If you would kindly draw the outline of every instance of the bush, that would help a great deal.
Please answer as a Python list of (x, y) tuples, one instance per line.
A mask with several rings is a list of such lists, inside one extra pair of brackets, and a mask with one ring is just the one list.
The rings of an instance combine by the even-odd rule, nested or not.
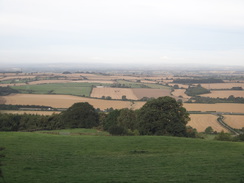
[(112, 135), (127, 135), (127, 131), (124, 127), (116, 125), (111, 127), (108, 129), (108, 132)]
[(222, 130), (221, 133), (217, 134), (217, 137), (216, 135), (215, 140), (226, 141), (231, 141), (232, 139), (230, 134), (228, 133), (224, 133)]

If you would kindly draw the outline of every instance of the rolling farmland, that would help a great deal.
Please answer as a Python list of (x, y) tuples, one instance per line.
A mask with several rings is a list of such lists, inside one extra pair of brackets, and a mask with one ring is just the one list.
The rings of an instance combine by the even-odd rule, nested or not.
[(168, 89), (156, 89), (140, 88), (135, 88), (131, 90), (133, 91), (133, 92), (138, 99), (140, 99), (144, 97), (153, 98), (151, 97), (156, 98), (164, 96), (171, 96), (170, 92), (172, 91)]
[(74, 103), (81, 102), (87, 102), (94, 106), (95, 108), (99, 108), (103, 110), (113, 107), (115, 109), (130, 108), (134, 109), (136, 105), (138, 107), (144, 104), (143, 102), (137, 102), (141, 104), (139, 104), (135, 105), (135, 104), (129, 101), (124, 101), (106, 100), (89, 98), (81, 97), (66, 95), (56, 95), (26, 94), (17, 94), (15, 95), (11, 95), (2, 97), (6, 102), (4, 103), (8, 104), (12, 104), (33, 105), (39, 105), (50, 106), (56, 108), (67, 108), (74, 104)]
[(231, 95), (233, 95), (235, 97), (244, 97), (244, 91), (230, 90), (221, 90), (217, 91), (211, 91), (211, 93), (205, 94), (200, 95), (204, 97), (219, 98), (217, 97), (222, 98), (227, 98)]
[(214, 131), (221, 132), (221, 131), (228, 132), (228, 130), (227, 130), (223, 127), (217, 122), (217, 116), (209, 114), (191, 114), (190, 116), (191, 120), (189, 121), (187, 125), (192, 126), (190, 127), (196, 128), (198, 132), (204, 132), (206, 128), (210, 126), (212, 127)]
[(224, 115), (224, 121), (225, 123), (233, 128), (238, 129), (240, 129), (244, 127), (244, 115)]
[(100, 88), (93, 88), (91, 95), (91, 97), (100, 98), (109, 96), (113, 99), (122, 99), (122, 96), (126, 96), (127, 99), (136, 100), (138, 100), (138, 98), (133, 92), (133, 90), (126, 88), (109, 88), (104, 87)]

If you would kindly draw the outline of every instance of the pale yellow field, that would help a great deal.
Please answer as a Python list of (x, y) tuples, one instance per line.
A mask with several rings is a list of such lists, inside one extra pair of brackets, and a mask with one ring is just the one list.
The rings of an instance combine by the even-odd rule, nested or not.
[(171, 96), (170, 92), (172, 91), (168, 89), (157, 89), (141, 88), (133, 88), (135, 89), (131, 89), (136, 97), (139, 99), (144, 98), (142, 97), (147, 97), (152, 98), (150, 97), (156, 98), (164, 96)]
[(188, 111), (210, 111), (225, 112), (242, 113), (244, 113), (244, 104), (228, 103), (209, 104), (204, 104), (184, 103), (183, 107), (184, 106)]
[(233, 128), (240, 129), (244, 127), (244, 115), (224, 115), (224, 122)]
[(144, 102), (140, 102), (120, 101), (106, 100), (96, 99), (66, 95), (50, 95), (30, 94), (16, 94), (14, 95), (5, 96), (2, 98), (6, 101), (5, 104), (12, 104), (33, 105), (39, 105), (50, 106), (56, 108), (67, 108), (74, 104), (74, 103), (81, 102), (87, 102), (94, 106), (95, 108), (99, 108), (103, 110), (109, 108), (113, 107), (115, 109), (129, 108), (136, 109), (144, 104)]
[(138, 97), (134, 94), (132, 89), (126, 88), (109, 88), (105, 87), (103, 88), (93, 88), (91, 95), (91, 97), (102, 98), (102, 96), (106, 96), (105, 97), (109, 96), (113, 99), (122, 99), (122, 96), (125, 95), (127, 99), (136, 100), (138, 100)]
[(0, 113), (16, 114), (31, 114), (46, 115), (58, 114), (61, 112), (57, 111), (23, 111), (9, 110), (1, 110)]
[[(96, 99), (66, 95), (49, 95), (27, 94), (14, 94), (16, 95), (3, 96), (1, 101), (6, 104), (11, 104), (34, 105), (41, 105), (50, 106), (56, 108), (67, 108), (71, 106), (73, 104), (77, 102), (87, 102), (94, 106), (95, 108), (106, 109), (112, 107), (115, 109), (127, 108), (138, 109), (145, 104), (145, 102), (136, 101), (138, 102), (123, 101), (119, 101), (107, 100)], [(184, 103), (183, 106), (189, 111), (211, 111), (224, 112), (243, 113), (244, 111), (244, 104), (233, 104), (229, 103), (213, 104), (194, 104)]]
[(176, 89), (172, 92), (173, 96), (177, 97), (182, 96), (184, 100), (185, 99), (189, 99), (190, 97), (189, 96), (185, 94), (186, 89)]
[(190, 116), (191, 120), (189, 121), (187, 125), (192, 126), (190, 127), (196, 128), (198, 132), (204, 132), (206, 128), (210, 126), (212, 127), (214, 131), (221, 132), (221, 131), (228, 132), (228, 130), (221, 126), (217, 121), (217, 116), (209, 114), (191, 114)]
[(244, 90), (244, 83), (213, 83), (211, 84), (201, 84), (202, 87), (209, 89), (231, 89), (233, 87), (242, 87)]
[(231, 95), (233, 95), (235, 97), (244, 97), (244, 91), (234, 90), (224, 90), (226, 91), (220, 90), (222, 91), (210, 91), (212, 92), (208, 94), (204, 94), (200, 96), (206, 97), (217, 98), (217, 97), (222, 98), (227, 98)]

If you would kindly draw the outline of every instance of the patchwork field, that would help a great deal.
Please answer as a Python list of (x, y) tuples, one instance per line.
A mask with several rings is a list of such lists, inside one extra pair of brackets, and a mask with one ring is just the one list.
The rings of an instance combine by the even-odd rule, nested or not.
[(209, 84), (201, 84), (202, 87), (209, 89), (231, 89), (233, 87), (242, 87), (244, 90), (244, 83), (213, 83), (213, 84), (211, 83)]
[(174, 89), (174, 92), (173, 90), (172, 95), (176, 97), (180, 97), (181, 95), (182, 99), (188, 100), (190, 97), (189, 96), (185, 94), (186, 89)]
[(109, 108), (113, 107), (115, 109), (129, 108), (136, 109), (144, 104), (143, 102), (139, 102), (135, 106), (135, 103), (128, 101), (120, 101), (108, 100), (96, 99), (66, 95), (51, 95), (31, 94), (14, 94), (16, 95), (11, 95), (2, 97), (6, 102), (4, 103), (8, 104), (12, 104), (33, 105), (39, 105), (50, 106), (56, 108), (67, 108), (74, 104), (74, 103), (81, 102), (87, 102), (94, 106), (95, 108), (99, 108), (103, 110)]
[(228, 132), (230, 132), (229, 131), (221, 126), (217, 121), (217, 116), (209, 114), (191, 114), (190, 116), (191, 120), (189, 121), (187, 125), (192, 126), (190, 127), (196, 128), (198, 132), (204, 132), (206, 128), (210, 126), (212, 127), (214, 131), (221, 132), (221, 131)]
[(144, 97), (152, 98), (150, 97), (156, 98), (164, 96), (171, 96), (170, 92), (172, 91), (168, 89), (156, 89), (140, 88), (133, 88), (132, 90), (135, 95), (138, 99), (140, 99)]
[(138, 100), (138, 97), (134, 94), (132, 89), (124, 88), (111, 88), (103, 87), (101, 88), (93, 88), (92, 92), (90, 96), (93, 97), (100, 98), (109, 96), (113, 99), (122, 99), (122, 96), (126, 96), (127, 99), (136, 100)]
[(204, 97), (218, 98), (216, 97), (223, 98), (227, 98), (231, 95), (233, 95), (235, 97), (244, 97), (244, 92), (242, 89), (241, 91), (235, 90), (222, 90), (218, 91), (211, 91), (211, 93), (200, 95)]
[(240, 129), (244, 127), (244, 115), (224, 115), (224, 122), (233, 128)]
[(244, 113), (244, 104), (229, 103), (225, 103), (209, 104), (202, 104), (188, 103), (184, 103), (183, 107), (184, 106), (188, 111), (208, 111), (225, 112), (242, 113)]
[[(7, 104), (12, 104), (35, 105), (42, 105), (49, 106), (57, 108), (67, 108), (71, 106), (73, 104), (77, 102), (87, 102), (94, 106), (96, 108), (105, 109), (113, 107), (115, 109), (127, 108), (138, 109), (143, 106), (146, 102), (135, 101), (137, 102), (124, 101), (104, 100), (100, 99), (96, 99), (66, 95), (48, 95), (28, 94), (14, 94), (16, 95), (3, 96), (1, 100), (0, 101), (4, 102)], [(184, 107), (189, 111), (211, 111), (224, 112), (243, 113), (244, 109), (244, 104), (225, 103), (213, 104), (200, 104), (188, 103), (184, 103)]]

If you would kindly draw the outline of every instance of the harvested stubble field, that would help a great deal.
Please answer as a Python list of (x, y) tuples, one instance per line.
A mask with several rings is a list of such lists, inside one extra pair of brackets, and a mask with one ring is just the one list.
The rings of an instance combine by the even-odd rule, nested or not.
[(174, 91), (172, 93), (173, 96), (177, 97), (182, 96), (184, 100), (185, 99), (189, 99), (190, 97), (189, 96), (185, 94), (186, 89), (174, 89)]
[(164, 96), (171, 96), (170, 92), (172, 91), (168, 89), (156, 89), (140, 88), (134, 88), (132, 89), (131, 89), (137, 98), (140, 99), (144, 97), (152, 98), (150, 97), (156, 98)]
[(209, 89), (231, 89), (233, 87), (240, 87), (244, 88), (244, 83), (214, 83), (212, 84), (201, 84), (202, 87)]
[(204, 132), (206, 128), (210, 126), (212, 127), (214, 131), (221, 132), (221, 131), (228, 132), (230, 132), (229, 131), (220, 125), (217, 121), (217, 116), (209, 114), (191, 114), (190, 116), (191, 120), (189, 121), (187, 125), (188, 125), (196, 129), (197, 129), (198, 132)]
[(0, 113), (16, 114), (30, 114), (45, 115), (49, 115), (61, 113), (58, 111), (27, 111), (13, 110), (1, 110)]
[(244, 127), (244, 115), (224, 115), (224, 122), (233, 128), (238, 129), (240, 129)]
[(74, 103), (81, 102), (87, 102), (94, 106), (95, 108), (99, 108), (103, 110), (109, 108), (113, 107), (114, 109), (131, 108), (136, 109), (144, 104), (144, 102), (137, 102), (140, 104), (136, 104), (129, 101), (120, 101), (108, 100), (96, 99), (66, 95), (51, 95), (31, 94), (14, 94), (16, 95), (12, 95), (1, 97), (6, 101), (5, 104), (12, 104), (33, 105), (39, 105), (50, 106), (56, 108), (67, 108), (74, 104)]
[(201, 112), (208, 111), (224, 112), (243, 113), (244, 111), (244, 104), (229, 103), (225, 103), (209, 104), (200, 104), (188, 103), (184, 103), (183, 107), (184, 106), (188, 111), (203, 111)]
[(110, 96), (113, 99), (122, 99), (122, 96), (126, 96), (127, 99), (136, 100), (138, 100), (138, 97), (134, 94), (132, 89), (124, 88), (109, 88), (105, 87), (103, 88), (93, 88), (92, 92), (90, 96), (92, 97), (99, 98)]
[(242, 90), (243, 91), (233, 90), (221, 90), (217, 91), (211, 91), (211, 93), (200, 95), (204, 97), (219, 98), (227, 98), (231, 95), (233, 95), (235, 97), (244, 97), (244, 91)]
[[(111, 107), (115, 109), (127, 108), (138, 109), (143, 106), (145, 102), (138, 101), (134, 102), (126, 101), (120, 101), (108, 100), (96, 99), (66, 95), (49, 95), (29, 94), (13, 94), (15, 95), (3, 96), (1, 101), (5, 101), (6, 104), (11, 104), (34, 105), (41, 105), (50, 106), (56, 108), (67, 108), (77, 102), (87, 102), (94, 106), (96, 108), (104, 109), (111, 108)], [(184, 107), (189, 111), (209, 111), (224, 112), (243, 113), (244, 109), (244, 104), (223, 103), (219, 104), (200, 104), (188, 103), (184, 103)]]

